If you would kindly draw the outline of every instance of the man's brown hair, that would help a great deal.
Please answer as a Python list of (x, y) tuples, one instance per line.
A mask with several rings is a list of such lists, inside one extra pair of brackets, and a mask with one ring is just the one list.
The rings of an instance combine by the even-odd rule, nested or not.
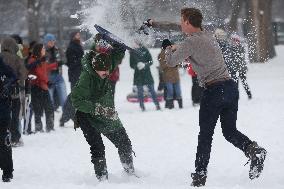
[(201, 11), (199, 9), (193, 8), (185, 8), (181, 9), (181, 15), (185, 21), (189, 21), (189, 23), (193, 26), (197, 28), (201, 28), (202, 30), (202, 25), (201, 27), (203, 17)]

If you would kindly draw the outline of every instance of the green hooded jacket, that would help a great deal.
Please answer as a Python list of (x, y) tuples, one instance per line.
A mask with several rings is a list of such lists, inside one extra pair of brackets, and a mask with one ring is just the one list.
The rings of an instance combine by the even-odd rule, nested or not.
[[(110, 118), (106, 115), (100, 113), (96, 108), (100, 106), (107, 110), (111, 109), (115, 112), (114, 102), (114, 98), (112, 93), (112, 89), (109, 78), (102, 79), (93, 69), (91, 64), (93, 55), (92, 56), (92, 52), (88, 52), (83, 58), (81, 62), (82, 66), (82, 71), (79, 80), (76, 84), (71, 93), (71, 97), (72, 103), (76, 110), (89, 114), (90, 115), (86, 117), (93, 127), (97, 129), (98, 132), (105, 133), (109, 133), (123, 127), (123, 126), (120, 120), (117, 116)], [(110, 69), (110, 73), (114, 70), (117, 65), (124, 57), (124, 53), (118, 53), (116, 54), (111, 54), (112, 64)]]
[[(153, 61), (151, 55), (149, 51), (146, 47), (141, 46), (138, 50), (139, 51), (144, 55), (142, 56), (140, 56), (136, 54), (130, 52), (130, 66), (133, 70), (134, 68), (134, 80), (133, 84), (136, 85), (149, 85), (154, 84), (154, 81), (151, 72), (150, 67), (153, 63)], [(137, 65), (140, 61), (141, 62), (145, 63), (145, 67), (143, 69), (139, 70), (137, 67)]]

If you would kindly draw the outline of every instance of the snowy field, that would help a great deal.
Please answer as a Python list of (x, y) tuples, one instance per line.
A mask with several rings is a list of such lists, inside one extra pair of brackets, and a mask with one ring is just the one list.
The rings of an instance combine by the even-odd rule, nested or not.
[[(104, 138), (109, 176), (109, 181), (98, 183), (94, 173), (93, 166), (90, 161), (89, 147), (80, 129), (74, 132), (72, 121), (68, 122), (65, 128), (59, 128), (60, 113), (56, 114), (55, 132), (49, 134), (43, 133), (24, 137), (25, 146), (13, 149), (14, 169), (14, 180), (10, 183), (0, 183), (0, 189), (129, 189), (185, 189), (190, 188), (191, 179), (189, 174), (194, 171), (194, 163), (199, 129), (198, 122), (198, 107), (192, 107), (190, 91), (191, 85), (191, 78), (186, 74), (181, 74), (182, 91), (184, 100), (184, 109), (180, 109), (156, 111), (152, 103), (146, 103), (146, 112), (141, 112), (137, 104), (131, 104), (126, 101), (126, 95), (131, 92), (133, 76), (133, 72), (129, 66), (129, 58), (127, 54), (121, 67), (121, 79), (117, 85), (116, 104), (121, 119), (132, 141), (133, 148), (137, 156), (134, 161), (137, 172), (142, 178), (134, 178), (124, 175), (116, 150), (112, 144)], [(244, 133), (267, 149), (268, 153), (263, 173), (260, 178), (252, 181), (248, 177), (249, 165), (244, 166), (247, 160), (243, 153), (225, 140), (220, 129), (220, 122), (216, 126), (210, 162), (208, 169), (208, 176), (205, 188), (241, 189), (262, 188), (284, 188), (284, 146), (284, 115), (283, 111), (284, 105), (284, 46), (277, 46), (278, 57), (265, 64), (249, 64), (248, 81), (252, 91), (253, 99), (249, 101), (242, 87), (240, 87), (240, 97), (237, 127)], [(155, 81), (155, 87), (158, 83), (158, 73), (156, 68), (152, 65), (152, 71)], [(156, 66), (158, 50), (151, 50)]]

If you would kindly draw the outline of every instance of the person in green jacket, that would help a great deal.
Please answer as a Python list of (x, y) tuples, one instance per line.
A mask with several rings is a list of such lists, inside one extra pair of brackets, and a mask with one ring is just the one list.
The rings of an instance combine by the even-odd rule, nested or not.
[(125, 49), (117, 47), (113, 47), (101, 39), (97, 39), (92, 48), (92, 50), (85, 55), (82, 60), (82, 71), (79, 80), (73, 89), (72, 88), (71, 97), (72, 103), (76, 110), (75, 119), (75, 124), (81, 128), (86, 139), (90, 146), (91, 156), (91, 161), (94, 165), (95, 173), (99, 181), (108, 179), (108, 175), (105, 154), (105, 147), (101, 135), (102, 134), (112, 142), (118, 150), (118, 153), (125, 172), (130, 175), (134, 175), (134, 171), (131, 142), (121, 122), (115, 109), (112, 89), (110, 81), (108, 77), (116, 67), (117, 65), (122, 59), (124, 57)]
[(153, 61), (150, 53), (148, 49), (141, 44), (140, 42), (136, 42), (138, 46), (137, 50), (141, 52), (142, 56), (134, 53), (130, 51), (130, 67), (135, 70), (134, 71), (134, 83), (137, 87), (138, 92), (138, 96), (140, 107), (142, 111), (145, 111), (144, 100), (143, 87), (145, 84), (148, 88), (152, 98), (157, 110), (161, 109), (158, 101), (156, 93), (154, 89), (154, 81), (151, 72), (150, 67), (153, 63)]

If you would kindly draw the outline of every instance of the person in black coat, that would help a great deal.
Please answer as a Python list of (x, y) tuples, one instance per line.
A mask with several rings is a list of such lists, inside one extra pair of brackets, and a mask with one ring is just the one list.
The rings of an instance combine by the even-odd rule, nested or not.
[[(81, 44), (81, 40), (79, 31), (74, 31), (76, 32), (71, 33), (71, 40), (67, 49), (66, 54), (67, 62), (66, 64), (68, 68), (68, 74), (69, 80), (71, 84), (71, 91), (79, 79), (81, 71), (81, 60), (84, 54), (83, 48)], [(71, 101), (70, 96), (69, 94), (63, 108), (63, 112), (62, 116), (60, 120), (60, 126), (63, 127), (65, 122), (70, 121), (68, 120), (73, 119), (75, 113), (75, 109), (73, 107)]]
[(10, 133), (11, 111), (11, 85), (16, 81), (16, 77), (14, 73), (12, 68), (11, 68), (5, 64), (4, 63), (2, 58), (0, 56), (0, 113), (1, 111), (0, 118), (0, 167), (3, 171), (3, 173), (2, 178), (3, 182), (10, 182), (10, 181), (13, 177), (13, 168), (12, 151), (10, 138)]

